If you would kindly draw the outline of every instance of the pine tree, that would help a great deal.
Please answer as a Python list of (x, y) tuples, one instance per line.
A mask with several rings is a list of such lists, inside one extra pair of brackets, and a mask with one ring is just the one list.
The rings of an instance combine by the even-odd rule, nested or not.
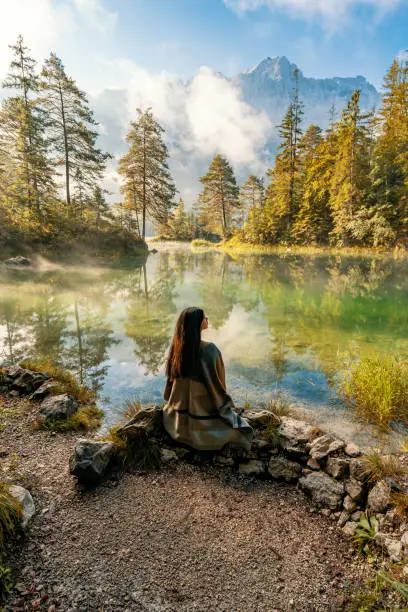
[(322, 130), (317, 125), (310, 125), (299, 143), (301, 174), (300, 178), (301, 188), (301, 195), (298, 212), (296, 216), (292, 230), (292, 236), (295, 242), (306, 244), (321, 244), (327, 242), (330, 230), (332, 226), (330, 212), (328, 208), (329, 192), (329, 187), (334, 165), (333, 146), (333, 134), (330, 128), (325, 138), (322, 134)]
[(170, 213), (174, 205), (173, 199), (176, 191), (168, 166), (168, 152), (162, 136), (164, 130), (155, 119), (150, 108), (143, 112), (137, 108), (138, 119), (132, 122), (126, 139), (129, 144), (129, 151), (119, 160), (118, 171), (122, 179), (121, 191), (128, 206), (133, 208), (139, 223), (139, 215), (141, 218), (141, 238), (145, 238), (147, 214), (158, 226), (167, 224)]
[(16, 44), (10, 46), (13, 52), (13, 57), (8, 74), (2, 86), (13, 91), (13, 95), (3, 102), (1, 113), (1, 127), (0, 142), (9, 149), (14, 171), (12, 196), (19, 207), (27, 207), (39, 216), (43, 213), (45, 201), (54, 195), (54, 168), (49, 156), (48, 143), (45, 135), (48, 122), (47, 115), (42, 107), (38, 96), (39, 88), (39, 79), (35, 72), (36, 61), (29, 55), (29, 50), (24, 44), (23, 38), (19, 36)]
[(184, 203), (181, 197), (180, 197), (178, 205), (171, 216), (168, 223), (169, 232), (172, 239), (179, 240), (186, 240), (190, 239), (189, 230), (189, 222), (187, 213), (185, 212)]
[(72, 183), (76, 191), (75, 201), (78, 207), (82, 207), (86, 197), (92, 194), (101, 181), (107, 160), (111, 156), (97, 148), (96, 143), (98, 134), (96, 130), (97, 123), (90, 108), (86, 94), (80, 90), (73, 79), (67, 75), (61, 60), (53, 52), (45, 62), (42, 72), (41, 86), (44, 93), (44, 102), (49, 114), (51, 141), (55, 155), (55, 164), (62, 168), (65, 178), (65, 198), (70, 214), (75, 213), (75, 208), (72, 201)]
[(336, 148), (334, 160), (334, 169), (331, 180), (330, 189), (330, 196), (328, 204), (333, 218), (333, 226), (332, 235), (338, 245), (354, 244), (356, 236), (353, 231), (357, 213), (365, 206), (370, 190), (370, 158), (372, 143), (371, 144), (369, 125), (370, 115), (361, 113), (359, 103), (360, 93), (357, 89), (352, 95), (336, 127)]
[(408, 238), (408, 62), (399, 63), (396, 59), (384, 79), (384, 93), (377, 120), (379, 133), (374, 152), (373, 171), (372, 170), (374, 200), (382, 209), (399, 237)]
[(303, 104), (300, 100), (298, 84), (298, 72), (295, 71), (296, 84), (292, 94), (292, 98), (285, 116), (279, 128), (279, 133), (281, 140), (276, 158), (275, 167), (269, 174), (271, 181), (267, 189), (266, 204), (266, 214), (270, 237), (273, 240), (286, 242), (290, 240), (291, 228), (299, 207), (300, 196), (299, 153), (299, 141), (302, 135), (301, 125), (303, 114)]
[(240, 218), (241, 222), (241, 225), (246, 221), (250, 210), (264, 205), (264, 185), (263, 180), (251, 174), (244, 183), (240, 186), (239, 193), (239, 197), (242, 208), (241, 207), (242, 213)]
[(216, 232), (221, 234), (225, 237), (229, 235), (232, 212), (240, 207), (239, 197), (239, 191), (232, 168), (226, 158), (219, 154), (214, 157), (211, 163), (207, 174), (201, 177), (200, 180), (204, 187), (199, 197), (199, 201), (201, 208), (200, 216), (207, 230)]

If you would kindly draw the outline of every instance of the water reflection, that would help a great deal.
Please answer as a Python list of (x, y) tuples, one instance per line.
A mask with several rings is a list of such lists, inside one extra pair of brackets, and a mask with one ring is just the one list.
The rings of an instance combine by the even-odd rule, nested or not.
[(212, 252), (195, 253), (185, 248), (161, 251), (129, 269), (106, 270), (69, 268), (45, 272), (0, 270), (0, 355), (3, 362), (14, 363), (26, 355), (35, 355), (54, 360), (71, 369), (81, 382), (91, 384), (101, 397), (109, 394), (108, 419), (114, 420), (125, 396), (137, 394), (144, 400), (160, 401), (164, 379), (163, 366), (177, 316), (181, 309), (190, 305), (202, 305), (211, 324), (206, 336), (220, 346), (226, 362), (229, 385), (238, 404), (246, 400), (258, 402), (280, 389), (305, 410), (314, 412), (317, 421), (329, 423), (346, 431), (355, 428), (341, 406), (330, 402), (332, 385), (339, 370), (339, 354), (353, 349), (359, 356), (371, 351), (396, 350), (406, 356), (408, 352), (408, 285), (405, 261), (369, 257), (277, 255), (235, 256)]

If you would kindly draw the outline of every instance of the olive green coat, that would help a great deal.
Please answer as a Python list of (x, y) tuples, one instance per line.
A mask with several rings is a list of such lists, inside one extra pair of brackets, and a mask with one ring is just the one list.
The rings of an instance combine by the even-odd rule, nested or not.
[(198, 450), (221, 450), (226, 444), (249, 450), (253, 435), (253, 431), (249, 424), (239, 415), (235, 412), (233, 401), (226, 391), (225, 376), (225, 370), (221, 354), (217, 347), (212, 343), (202, 342), (200, 348), (200, 371), (196, 378), (179, 378), (172, 381), (168, 379), (164, 393), (164, 399), (168, 402), (163, 410), (163, 419), (165, 428), (171, 437), (176, 441), (190, 446)]

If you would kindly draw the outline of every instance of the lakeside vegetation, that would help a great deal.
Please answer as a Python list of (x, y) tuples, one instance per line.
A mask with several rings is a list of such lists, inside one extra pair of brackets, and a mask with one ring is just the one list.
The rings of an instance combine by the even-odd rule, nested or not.
[(384, 79), (382, 103), (379, 109), (368, 113), (360, 111), (360, 90), (355, 91), (339, 118), (335, 119), (337, 109), (332, 109), (329, 127), (324, 131), (318, 125), (302, 126), (303, 106), (298, 86), (294, 89), (291, 101), (279, 129), (280, 141), (274, 167), (267, 171), (266, 179), (251, 174), (243, 184), (238, 186), (232, 167), (226, 158), (219, 154), (214, 157), (207, 173), (200, 180), (204, 186), (195, 205), (196, 217), (189, 221), (181, 203), (161, 235), (170, 239), (183, 239), (206, 238), (210, 235), (222, 238), (230, 248), (291, 246), (389, 249), (394, 247), (407, 248), (408, 231), (408, 62), (395, 60)]

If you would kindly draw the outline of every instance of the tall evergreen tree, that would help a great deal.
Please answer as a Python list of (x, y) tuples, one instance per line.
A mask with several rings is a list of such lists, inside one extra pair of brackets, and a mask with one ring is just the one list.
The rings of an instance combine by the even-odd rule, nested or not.
[(353, 232), (356, 214), (365, 204), (368, 198), (370, 190), (370, 162), (371, 144), (369, 125), (370, 115), (361, 113), (359, 102), (361, 93), (357, 89), (352, 95), (337, 125), (336, 151), (334, 161), (334, 167), (330, 187), (330, 196), (328, 204), (330, 208), (333, 220), (333, 226), (332, 235), (338, 245), (349, 245), (356, 241)]
[(252, 174), (251, 174), (243, 184), (239, 187), (239, 198), (241, 205), (240, 225), (248, 219), (248, 215), (251, 209), (262, 206), (264, 203), (264, 185), (263, 180)]
[(128, 206), (132, 207), (136, 214), (137, 218), (141, 217), (141, 237), (145, 239), (147, 214), (157, 225), (165, 225), (168, 221), (169, 215), (174, 205), (173, 199), (176, 192), (175, 186), (168, 167), (168, 151), (163, 139), (163, 129), (155, 119), (150, 108), (145, 111), (137, 109), (138, 117), (136, 121), (132, 121), (126, 140), (129, 144), (129, 151), (119, 160), (118, 171), (123, 180), (121, 190)]
[(73, 202), (72, 183), (76, 192), (76, 202), (78, 206), (82, 206), (86, 196), (92, 194), (101, 181), (107, 160), (111, 156), (101, 151), (96, 145), (98, 134), (96, 130), (97, 123), (90, 108), (86, 94), (80, 90), (73, 79), (67, 75), (61, 60), (53, 52), (45, 62), (42, 72), (41, 86), (44, 93), (44, 102), (49, 114), (51, 141), (54, 151), (56, 165), (62, 168), (65, 178), (65, 197), (70, 213), (74, 212)]
[(333, 170), (333, 134), (330, 128), (325, 138), (322, 134), (322, 130), (317, 125), (310, 125), (299, 143), (301, 174), (300, 172), (301, 194), (299, 208), (292, 229), (292, 236), (295, 242), (306, 244), (319, 244), (327, 242), (332, 223), (328, 206), (330, 181)]
[(189, 230), (189, 222), (188, 215), (185, 211), (184, 203), (181, 197), (180, 197), (178, 205), (169, 219), (168, 224), (169, 229), (170, 233), (170, 237), (176, 240), (185, 240), (190, 239)]
[(48, 142), (46, 138), (46, 131), (48, 120), (47, 115), (41, 105), (38, 94), (39, 90), (39, 80), (35, 70), (36, 61), (29, 54), (29, 50), (24, 44), (23, 38), (19, 36), (15, 45), (11, 45), (13, 56), (8, 75), (3, 83), (3, 87), (12, 90), (12, 96), (5, 100), (2, 105), (1, 116), (1, 131), (0, 140), (3, 146), (7, 146), (11, 154), (12, 163), (14, 170), (13, 198), (19, 206), (28, 208), (35, 212), (38, 216), (42, 214), (45, 200), (53, 195), (54, 185), (54, 168), (48, 153)]
[(292, 94), (292, 98), (285, 116), (279, 128), (279, 133), (281, 140), (276, 158), (275, 167), (269, 174), (271, 181), (267, 191), (266, 206), (266, 213), (271, 237), (275, 240), (282, 241), (289, 241), (293, 221), (299, 207), (300, 195), (300, 177), (299, 142), (302, 135), (301, 125), (303, 114), (303, 104), (300, 100), (298, 82), (298, 71), (294, 72), (296, 84)]
[(380, 205), (399, 237), (408, 238), (408, 62), (399, 62), (395, 60), (384, 80), (384, 94), (378, 116), (378, 128), (379, 134), (374, 151), (372, 176), (373, 180), (373, 193), (375, 202)]
[(239, 198), (239, 189), (231, 166), (226, 158), (219, 154), (214, 157), (211, 163), (207, 174), (201, 177), (200, 180), (204, 187), (199, 197), (199, 203), (201, 207), (201, 211), (200, 215), (204, 222), (207, 230), (221, 233), (224, 237), (229, 234), (230, 228), (231, 216), (234, 210), (238, 209), (240, 205)]

